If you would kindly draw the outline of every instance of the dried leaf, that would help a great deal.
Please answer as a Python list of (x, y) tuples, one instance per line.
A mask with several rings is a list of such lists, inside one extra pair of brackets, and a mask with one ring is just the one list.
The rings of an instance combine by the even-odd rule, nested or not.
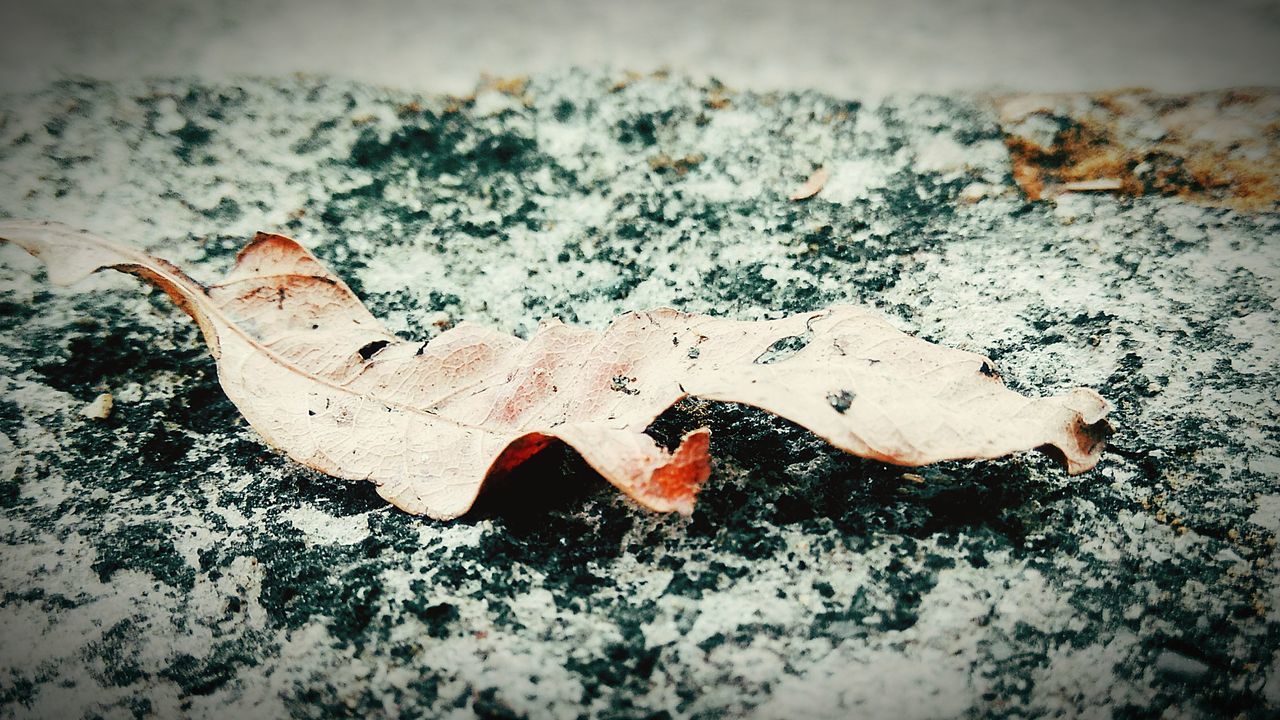
[(807, 199), (815, 195), (822, 190), (829, 178), (830, 174), (826, 167), (822, 166), (813, 171), (809, 178), (790, 195), (789, 199), (793, 201), (798, 201)]
[(217, 363), (222, 388), (262, 437), (297, 461), (333, 476), (373, 481), (383, 497), (406, 511), (447, 520), (468, 511), (486, 478), (510, 470), (557, 439), (571, 445), (601, 475), (647, 508), (688, 513), (709, 472), (708, 429), (690, 431), (672, 454), (643, 431), (663, 411), (686, 396), (751, 405), (790, 419), (850, 453), (908, 467), (962, 458), (992, 458), (1030, 449), (1043, 449), (1061, 458), (1073, 474), (1096, 464), (1107, 432), (1107, 403), (1092, 390), (1078, 389), (1060, 397), (1028, 398), (1006, 389), (988, 358), (911, 338), (867, 311), (842, 306), (765, 322), (732, 321), (662, 309), (619, 316), (602, 332), (545, 322), (528, 342), (464, 322), (425, 344), (401, 340), (382, 327), (347, 286), (298, 243), (278, 235), (260, 234), (240, 252), (233, 271), (219, 284), (204, 287), (167, 262), (66, 226), (13, 221), (0, 223), (0, 235), (46, 261), (50, 279), (66, 285), (106, 266), (139, 275), (161, 288), (198, 323)]

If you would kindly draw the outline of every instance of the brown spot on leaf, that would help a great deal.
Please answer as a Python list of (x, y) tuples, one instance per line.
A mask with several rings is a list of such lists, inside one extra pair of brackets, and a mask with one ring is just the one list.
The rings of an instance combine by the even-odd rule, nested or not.
[(830, 172), (825, 166), (821, 166), (814, 170), (805, 182), (794, 190), (789, 196), (789, 200), (796, 201), (804, 200), (812, 197), (821, 191), (830, 177)]

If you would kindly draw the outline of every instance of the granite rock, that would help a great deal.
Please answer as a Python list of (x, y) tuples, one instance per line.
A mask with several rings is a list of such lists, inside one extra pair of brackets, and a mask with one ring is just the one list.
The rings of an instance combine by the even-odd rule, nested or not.
[[(61, 219), (170, 258), (204, 280), (220, 275), (246, 237), (261, 229), (293, 234), (334, 268), (397, 333), (425, 339), (463, 318), (523, 335), (549, 316), (597, 327), (619, 312), (662, 305), (751, 320), (848, 301), (873, 306), (920, 337), (989, 354), (1016, 390), (1045, 393), (1091, 384), (1114, 402), (1118, 433), (1098, 469), (1073, 479), (1038, 454), (980, 463), (947, 463), (911, 472), (846, 456), (787, 423), (749, 409), (687, 401), (653, 427), (665, 439), (702, 424), (712, 427), (716, 469), (692, 518), (651, 514), (629, 504), (568, 452), (546, 452), (459, 522), (438, 523), (391, 510), (368, 485), (344, 483), (297, 467), (263, 446), (224, 397), (194, 327), (161, 296), (111, 273), (69, 291), (49, 286), (35, 261), (8, 246), (0, 250), (0, 705), (12, 717), (284, 716), (645, 717), (1270, 716), (1280, 709), (1280, 574), (1275, 567), (1280, 464), (1276, 327), (1280, 314), (1280, 216), (1198, 205), (1175, 197), (1067, 193), (1031, 202), (1016, 187), (995, 109), (973, 96), (902, 96), (866, 105), (810, 92), (753, 95), (665, 76), (614, 76), (576, 71), (483, 85), (468, 98), (430, 97), (309, 77), (210, 85), (181, 80), (141, 84), (63, 83), (0, 104), (0, 215)], [(823, 191), (800, 203), (786, 198), (819, 165), (831, 171)], [(109, 413), (81, 413), (104, 392), (113, 398)]]

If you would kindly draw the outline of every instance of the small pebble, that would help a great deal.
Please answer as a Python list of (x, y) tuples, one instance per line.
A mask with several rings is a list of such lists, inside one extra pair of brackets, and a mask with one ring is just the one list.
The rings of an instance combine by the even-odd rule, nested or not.
[(95, 399), (83, 407), (80, 412), (83, 417), (98, 420), (106, 419), (111, 413), (113, 406), (113, 398), (110, 393), (104, 392), (95, 397)]
[(1187, 681), (1199, 680), (1209, 672), (1210, 668), (1206, 663), (1171, 650), (1164, 650), (1155, 660), (1155, 668), (1158, 673), (1174, 678)]

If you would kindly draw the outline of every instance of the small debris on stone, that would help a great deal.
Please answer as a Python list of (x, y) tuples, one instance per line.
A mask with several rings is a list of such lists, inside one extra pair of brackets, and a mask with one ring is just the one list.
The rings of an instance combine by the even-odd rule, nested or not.
[(89, 403), (80, 410), (80, 415), (86, 418), (98, 420), (106, 419), (110, 414), (112, 410), (114, 402), (111, 393), (107, 392), (103, 392), (98, 395)]
[(1163, 650), (1156, 658), (1154, 666), (1158, 673), (1183, 681), (1195, 681), (1204, 677), (1210, 670), (1210, 666), (1202, 661), (1172, 650)]
[(1074, 181), (1063, 183), (1061, 187), (1062, 191), (1075, 192), (1113, 191), (1122, 189), (1123, 183), (1119, 178), (1100, 178), (1099, 179)]
[(997, 189), (993, 186), (989, 184), (981, 182), (974, 182), (967, 185), (960, 191), (959, 198), (961, 202), (972, 204), (978, 202), (983, 199), (997, 194)]
[(830, 176), (829, 170), (824, 166), (820, 166), (811, 174), (809, 178), (790, 195), (789, 199), (793, 201), (798, 201), (808, 199), (820, 192), (827, 182)]

